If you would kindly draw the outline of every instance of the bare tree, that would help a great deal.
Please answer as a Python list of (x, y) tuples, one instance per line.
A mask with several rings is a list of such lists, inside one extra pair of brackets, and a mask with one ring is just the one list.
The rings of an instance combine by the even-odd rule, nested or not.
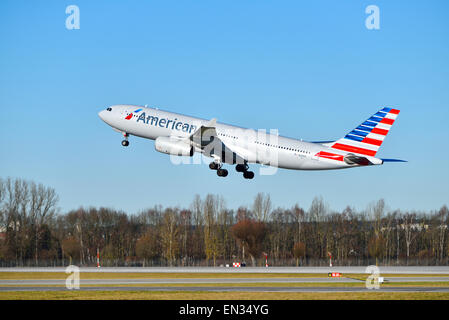
[(266, 222), (270, 214), (272, 207), (271, 199), (269, 194), (259, 193), (255, 197), (253, 205), (253, 210), (255, 218), (259, 221)]
[(204, 219), (205, 220), (204, 227), (204, 235), (206, 256), (206, 260), (213, 259), (213, 265), (216, 266), (216, 260), (220, 252), (220, 245), (217, 233), (217, 214), (219, 210), (220, 204), (220, 199), (208, 193), (205, 200), (203, 205)]
[(327, 255), (326, 244), (324, 243), (325, 237), (324, 223), (325, 217), (327, 213), (327, 208), (322, 197), (315, 197), (312, 202), (309, 212), (310, 223), (312, 224), (313, 228), (313, 235), (315, 239), (315, 242), (317, 250), (318, 258), (324, 257)]
[(192, 214), (191, 211), (187, 210), (181, 210), (180, 215), (180, 220), (182, 227), (182, 233), (181, 238), (182, 246), (182, 250), (181, 254), (183, 259), (183, 263), (188, 259), (188, 255), (189, 255), (187, 246), (189, 238), (189, 233), (191, 225), (191, 218)]
[(41, 184), (37, 185), (32, 181), (30, 184), (30, 197), (29, 214), (31, 222), (35, 229), (35, 262), (38, 266), (38, 245), (42, 226), (50, 221), (54, 216), (56, 212), (56, 206), (58, 201), (58, 197), (54, 189), (45, 187)]
[(305, 257), (306, 251), (305, 244), (302, 242), (296, 242), (293, 248), (293, 255), (296, 259), (296, 266), (299, 266), (300, 260), (301, 259)]
[(448, 210), (447, 206), (443, 206), (438, 212), (437, 216), (438, 216), (439, 223), (438, 228), (438, 245), (439, 257), (440, 263), (442, 263), (444, 258), (444, 250), (446, 239), (446, 235), (448, 228), (449, 212), (449, 208)]
[(384, 253), (385, 246), (385, 242), (384, 238), (380, 235), (378, 236), (374, 235), (370, 240), (368, 244), (368, 251), (371, 257), (375, 258), (376, 262), (376, 265), (378, 265), (378, 259), (382, 257)]
[(384, 257), (388, 265), (392, 255), (394, 244), (393, 240), (391, 239), (392, 237), (394, 227), (393, 226), (396, 219), (397, 212), (393, 212), (388, 214), (387, 213), (385, 226), (381, 228), (382, 235), (385, 240), (385, 247), (384, 251), (385, 255)]
[(297, 227), (296, 238), (295, 236), (296, 240), (297, 243), (301, 242), (301, 235), (302, 225), (304, 220), (305, 214), (303, 209), (298, 206), (300, 205), (296, 204), (293, 209), (292, 211), (295, 223)]
[(374, 230), (377, 237), (380, 234), (382, 226), (382, 219), (384, 215), (385, 211), (385, 203), (384, 199), (381, 199), (376, 202), (369, 205), (368, 208), (368, 212), (371, 218), (374, 223)]
[(236, 218), (237, 222), (244, 220), (251, 219), (253, 219), (253, 215), (251, 211), (247, 208), (245, 207), (241, 206), (237, 209), (237, 213)]
[(34, 236), (34, 253), (36, 265), (38, 262), (38, 253), (39, 235), (41, 231), (48, 228), (43, 228), (43, 224), (48, 222), (52, 219), (55, 212), (58, 199), (54, 189), (50, 188), (20, 179), (13, 179), (9, 178), (0, 182), (0, 201), (1, 205), (0, 224), (7, 230), (10, 247), (15, 253), (16, 259), (22, 261), (26, 257), (31, 235)]
[(4, 183), (2, 178), (0, 178), (0, 229), (5, 230), (6, 230), (6, 225), (5, 220), (6, 214), (4, 213), (3, 202), (3, 201), (5, 197), (5, 190)]
[(405, 213), (403, 216), (403, 222), (401, 226), (401, 227), (404, 232), (404, 236), (406, 244), (406, 245), (407, 266), (410, 256), (410, 247), (417, 235), (416, 231), (419, 227), (416, 222), (416, 214), (414, 213)]
[(63, 239), (62, 246), (64, 248), (64, 252), (69, 258), (69, 265), (72, 264), (73, 259), (78, 259), (80, 254), (80, 246), (78, 241), (74, 236)]
[(163, 251), (164, 256), (168, 262), (171, 267), (173, 264), (179, 251), (179, 244), (178, 239), (179, 229), (178, 220), (178, 216), (174, 210), (170, 209), (166, 209), (163, 218), (163, 223), (161, 233), (161, 239)]
[(264, 240), (266, 236), (266, 227), (265, 223), (259, 221), (249, 220), (243, 220), (235, 224), (232, 228), (232, 232), (234, 236), (243, 247), (246, 247), (252, 261), (252, 265), (256, 267), (256, 259), (262, 254)]
[(145, 267), (146, 261), (151, 259), (157, 257), (158, 253), (157, 236), (154, 232), (148, 231), (148, 232), (138, 239), (136, 243), (136, 253), (139, 258), (143, 259), (143, 267)]
[(340, 212), (331, 212), (322, 197), (316, 197), (306, 212), (297, 205), (288, 209), (278, 208), (273, 211), (269, 195), (262, 193), (256, 195), (250, 210), (242, 206), (235, 212), (226, 208), (223, 198), (215, 195), (208, 195), (202, 200), (199, 195), (195, 197), (190, 208), (164, 208), (159, 205), (135, 215), (107, 208), (83, 208), (60, 214), (56, 206), (58, 198), (54, 189), (20, 179), (4, 178), (0, 180), (0, 264), (16, 265), (64, 263), (66, 256), (80, 264), (91, 265), (96, 264), (96, 250), (100, 249), (103, 265), (128, 265), (133, 262), (172, 265), (182, 256), (184, 265), (201, 265), (230, 260), (238, 256), (250, 257), (254, 266), (263, 251), (268, 253), (273, 265), (293, 265), (301, 263), (321, 264), (327, 260), (327, 252), (332, 252), (335, 263), (344, 265), (369, 263), (369, 259), (376, 258), (376, 263), (390, 264), (395, 256), (397, 264), (415, 262), (421, 264), (448, 264), (448, 230), (449, 210), (446, 205), (429, 214), (412, 212), (389, 211), (382, 199), (372, 203), (364, 210), (357, 212), (349, 207)]

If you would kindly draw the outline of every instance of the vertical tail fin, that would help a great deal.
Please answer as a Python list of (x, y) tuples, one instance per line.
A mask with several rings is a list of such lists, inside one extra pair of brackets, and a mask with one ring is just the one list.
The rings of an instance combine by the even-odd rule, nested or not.
[(378, 150), (398, 115), (401, 110), (389, 108), (383, 108), (373, 115), (368, 119), (345, 136), (334, 143), (331, 147), (336, 149), (369, 156), (375, 156)]

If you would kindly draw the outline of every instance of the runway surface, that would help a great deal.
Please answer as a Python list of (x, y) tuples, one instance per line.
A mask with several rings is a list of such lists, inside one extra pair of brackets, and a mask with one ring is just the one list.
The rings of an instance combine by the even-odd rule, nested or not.
[[(350, 292), (370, 292), (364, 286), (356, 287), (332, 286), (330, 285), (341, 283), (364, 283), (365, 281), (357, 279), (345, 278), (276, 278), (202, 278), (194, 279), (190, 278), (154, 279), (80, 279), (80, 290), (85, 291), (181, 291), (240, 292)], [(3, 279), (0, 282), (0, 292), (25, 291), (70, 291), (65, 287), (66, 279), (29, 279), (25, 280)], [(449, 287), (427, 287), (423, 286), (415, 287), (382, 287), (375, 292), (449, 292)], [(384, 279), (386, 283), (423, 282), (449, 282), (449, 277), (389, 277)], [(313, 287), (302, 287), (282, 286), (283, 284), (310, 284), (314, 283), (329, 284), (328, 287), (319, 286)], [(261, 283), (270, 283), (272, 286), (256, 286)], [(224, 286), (224, 284), (242, 284), (235, 286)], [(255, 286), (249, 286), (247, 285), (254, 282)], [(201, 286), (201, 284), (209, 284), (209, 286)], [(191, 286), (195, 284), (199, 286)]]
[[(185, 291), (198, 291), (221, 292), (442, 292), (449, 293), (449, 288), (433, 287), (395, 287), (381, 288), (377, 290), (369, 290), (364, 287), (223, 287), (218, 286), (210, 287), (204, 287), (200, 286), (190, 287), (166, 287), (163, 286), (159, 287), (80, 287), (80, 291)], [(70, 291), (64, 287), (19, 287), (15, 288), (11, 287), (0, 287), (0, 292), (25, 291)], [(77, 291), (79, 290), (69, 290), (72, 291)]]
[[(103, 267), (99, 268), (91, 267), (81, 267), (79, 271), (84, 272), (138, 273), (300, 273), (313, 273), (326, 274), (330, 272), (339, 272), (347, 274), (352, 273), (366, 273), (366, 266), (358, 267), (335, 266), (333, 267), (245, 267), (240, 268), (212, 267), (149, 267), (145, 268), (139, 267)], [(449, 274), (449, 266), (406, 266), (402, 267), (380, 266), (380, 274)], [(65, 272), (65, 267), (36, 268), (20, 267), (18, 268), (0, 268), (0, 272)]]

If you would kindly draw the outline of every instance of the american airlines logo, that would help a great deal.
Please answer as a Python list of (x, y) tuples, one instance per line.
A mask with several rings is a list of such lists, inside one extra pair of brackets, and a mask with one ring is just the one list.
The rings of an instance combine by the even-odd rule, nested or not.
[[(125, 118), (126, 120), (130, 120), (133, 116), (133, 113), (131, 113), (126, 117)], [(133, 112), (136, 113), (137, 113), (141, 111), (143, 109), (138, 109)]]
[[(145, 112), (141, 113), (136, 121), (137, 123), (142, 122), (145, 124), (168, 129), (176, 130), (188, 133), (192, 133), (196, 131), (197, 127), (195, 125), (180, 121), (179, 122), (177, 118), (173, 119), (164, 118), (160, 118), (156, 116), (150, 115), (147, 116)], [(130, 113), (125, 119), (129, 120), (133, 117), (133, 113)], [(133, 112), (136, 113), (143, 109), (139, 109)]]

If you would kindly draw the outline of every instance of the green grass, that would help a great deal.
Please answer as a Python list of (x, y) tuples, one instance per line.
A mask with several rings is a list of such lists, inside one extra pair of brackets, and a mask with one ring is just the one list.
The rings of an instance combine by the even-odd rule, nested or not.
[(335, 293), (295, 293), (273, 292), (183, 292), (178, 291), (168, 292), (125, 291), (127, 292), (107, 291), (84, 292), (76, 291), (50, 292), (37, 292), (0, 292), (0, 300), (187, 300), (250, 300), (254, 299), (269, 300), (449, 300), (449, 293), (425, 292), (398, 292), (390, 293), (371, 291), (373, 292)]

